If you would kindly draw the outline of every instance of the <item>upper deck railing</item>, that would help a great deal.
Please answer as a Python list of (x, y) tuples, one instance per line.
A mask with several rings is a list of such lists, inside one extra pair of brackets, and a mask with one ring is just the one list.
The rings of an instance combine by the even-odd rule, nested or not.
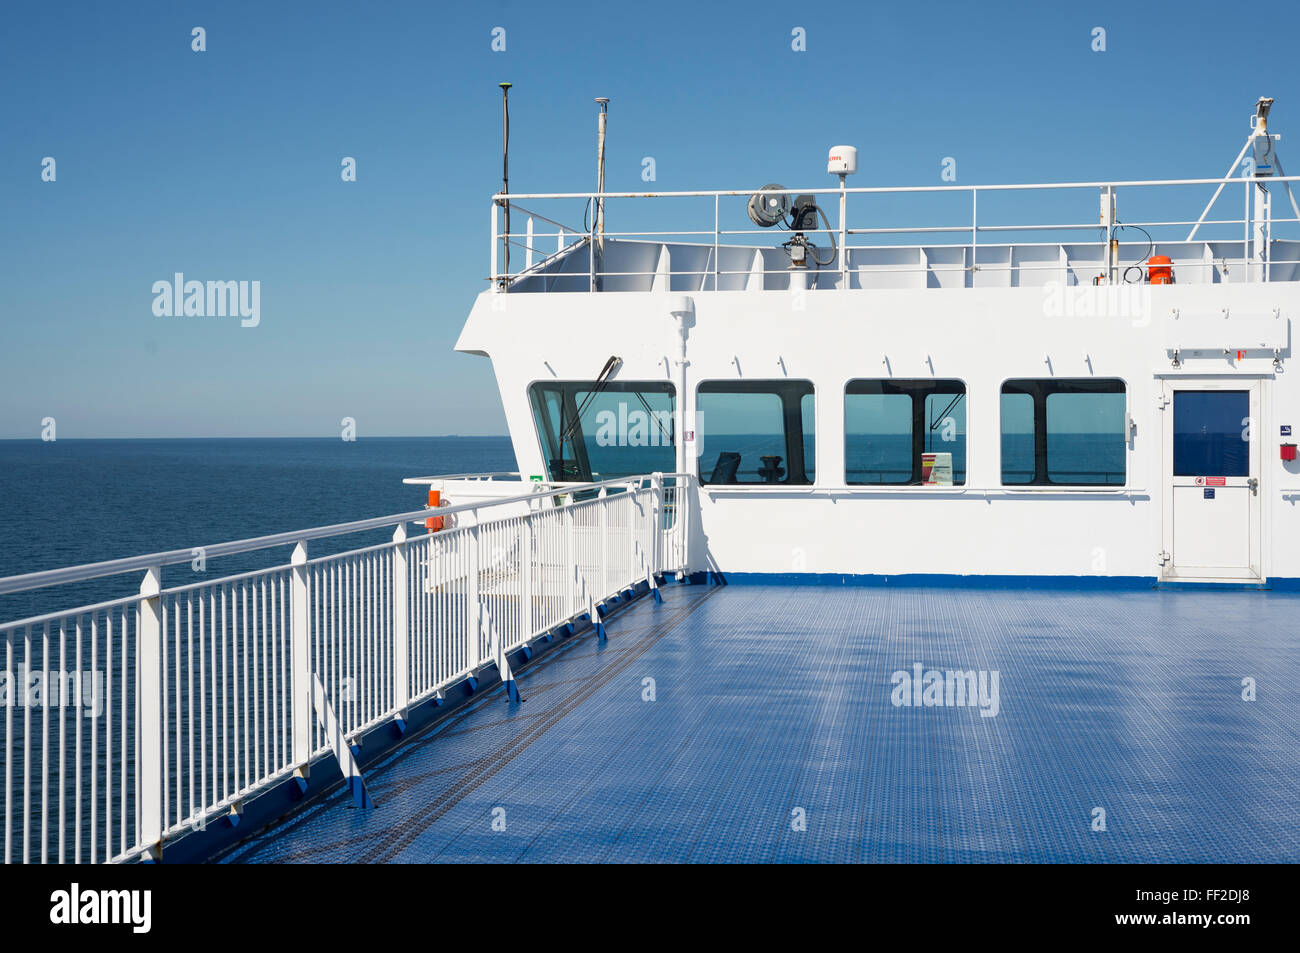
[[(587, 484), (524, 484), (518, 494), (317, 528), (0, 579), (0, 593), (15, 593), (144, 571), (138, 593), (0, 623), (0, 742), (4, 862), (101, 862), (158, 856), (164, 843), (230, 814), (236, 822), (247, 799), (297, 775), (305, 788), (311, 762), (333, 753), (348, 779), (359, 778), (348, 745), (385, 721), (404, 722), (409, 709), (492, 664), (509, 680), (509, 653), (580, 615), (596, 616), (598, 603), (656, 575), (687, 568), (686, 476), (653, 474)], [(161, 567), (255, 551), (294, 545), (288, 564), (164, 587)], [(393, 527), (393, 540), (311, 559), (308, 542)], [(411, 522), (426, 524), (428, 534), (407, 536)]]
[[(823, 259), (835, 248), (834, 261), (815, 270), (821, 280), (810, 287), (937, 286), (994, 284), (1027, 285), (1046, 283), (1064, 272), (1067, 283), (1091, 282), (1099, 267), (1112, 283), (1139, 280), (1132, 271), (1153, 254), (1168, 254), (1185, 282), (1300, 280), (1300, 209), (1289, 187), (1299, 176), (1244, 176), (1219, 178), (1018, 184), (794, 189), (765, 189), (777, 195), (813, 195), (826, 215), (826, 227), (804, 231)], [(513, 193), (492, 198), (490, 287), (500, 291), (643, 290), (671, 286), (677, 291), (784, 286), (790, 263), (779, 247), (788, 230), (756, 227), (743, 212), (755, 189), (645, 192)], [(683, 260), (613, 254), (627, 240), (676, 247)], [(1241, 216), (1226, 211), (1233, 185), (1242, 189)], [(1099, 213), (1112, 195), (1118, 210), (1109, 223)], [(508, 205), (516, 230), (503, 231), (503, 211)], [(598, 201), (604, 207), (602, 231), (591, 211)], [(647, 225), (636, 230), (608, 227), (633, 220)], [(1114, 259), (1106, 257), (1112, 240), (1122, 242)], [(971, 277), (980, 272), (1001, 277), (982, 281)], [(1274, 201), (1290, 214), (1273, 215)], [(881, 279), (890, 274), (913, 278)], [(909, 258), (904, 249), (922, 252)]]

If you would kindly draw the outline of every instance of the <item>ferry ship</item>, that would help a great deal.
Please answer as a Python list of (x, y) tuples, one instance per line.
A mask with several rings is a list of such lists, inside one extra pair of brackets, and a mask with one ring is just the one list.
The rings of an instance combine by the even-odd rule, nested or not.
[[(520, 472), (411, 477), (428, 497), (406, 514), (205, 547), (206, 558), (294, 546), (291, 562), (224, 578), (163, 586), (161, 567), (192, 561), (189, 549), (0, 580), (0, 594), (107, 577), (144, 581), (118, 599), (0, 624), (5, 671), (105, 671), (103, 715), (88, 721), (43, 704), (4, 709), (4, 860), (43, 861), (1229, 861), (1300, 860), (1294, 720), (1300, 529), (1290, 331), (1300, 300), (1300, 212), (1261, 98), (1241, 151), (1223, 178), (975, 186), (851, 187), (857, 151), (834, 146), (821, 187), (630, 193), (596, 191), (492, 195), (489, 273), (455, 348), (491, 360)], [(392, 527), (391, 542), (313, 557), (312, 542)]]

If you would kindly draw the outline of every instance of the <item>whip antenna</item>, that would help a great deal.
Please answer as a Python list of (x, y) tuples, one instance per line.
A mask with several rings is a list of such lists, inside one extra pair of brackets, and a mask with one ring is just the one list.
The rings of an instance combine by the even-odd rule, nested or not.
[[(503, 93), (503, 194), (509, 196), (508, 171), (509, 131), (509, 119), (508, 94), (512, 84), (508, 82), (503, 82), (498, 84)], [(501, 200), (504, 207), (504, 229), (505, 233), (504, 252), (504, 272), (507, 277), (510, 272), (510, 243), (511, 239), (510, 216), (510, 202), (508, 197)], [(506, 283), (508, 279), (503, 279), (502, 284)]]

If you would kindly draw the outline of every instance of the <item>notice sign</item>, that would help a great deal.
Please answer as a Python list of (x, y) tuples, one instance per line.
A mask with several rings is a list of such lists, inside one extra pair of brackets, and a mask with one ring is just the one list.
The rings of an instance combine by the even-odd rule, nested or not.
[(1226, 486), (1226, 478), (1221, 476), (1215, 477), (1197, 477), (1195, 483), (1199, 486)]
[(952, 462), (952, 455), (949, 451), (941, 453), (922, 453), (922, 481), (924, 485), (934, 485), (949, 486), (953, 485)]

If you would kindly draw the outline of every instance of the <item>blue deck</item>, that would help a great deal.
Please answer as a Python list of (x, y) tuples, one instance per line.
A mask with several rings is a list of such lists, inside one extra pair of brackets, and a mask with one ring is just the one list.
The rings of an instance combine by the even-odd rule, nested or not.
[[(1065, 861), (1236, 862), (1300, 860), (1300, 651), (1300, 596), (1274, 593), (1173, 591), (1098, 592), (734, 585), (666, 587), (662, 606), (644, 598), (610, 621), (608, 643), (582, 635), (521, 673), (522, 704), (510, 705), (500, 685), (366, 772), (376, 810), (360, 811), (343, 791), (231, 852), (226, 860), (250, 862), (603, 861)], [(999, 671), (1000, 711), (990, 718), (971, 707), (895, 707), (890, 676), (918, 662), (927, 668)], [(1243, 701), (1241, 681), (1256, 678), (1259, 699)], [(1096, 807), (1105, 809), (1105, 832), (1091, 830)], [(642, 700), (646, 677), (655, 679), (656, 700)], [(806, 812), (806, 830), (793, 830), (796, 807)]]

